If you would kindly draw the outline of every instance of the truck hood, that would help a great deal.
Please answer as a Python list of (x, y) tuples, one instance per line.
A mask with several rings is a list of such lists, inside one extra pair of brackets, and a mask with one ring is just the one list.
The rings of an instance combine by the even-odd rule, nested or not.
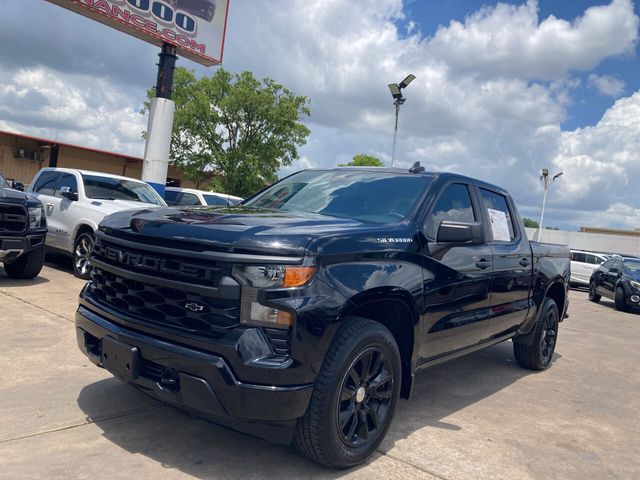
[(0, 202), (18, 204), (22, 205), (33, 206), (40, 205), (40, 202), (34, 197), (27, 193), (8, 188), (0, 188)]
[(108, 215), (114, 213), (126, 210), (139, 209), (142, 207), (147, 208), (159, 208), (159, 206), (138, 202), (118, 199), (114, 200), (102, 199), (90, 199), (89, 205), (94, 208)]
[(157, 208), (117, 213), (109, 216), (100, 224), (100, 229), (108, 234), (142, 242), (152, 243), (169, 247), (179, 245), (200, 250), (208, 249), (240, 253), (253, 253), (283, 256), (302, 256), (312, 240), (322, 236), (339, 237), (349, 237), (351, 233), (374, 230), (379, 230), (385, 226), (365, 224), (356, 220), (314, 214), (238, 206), (230, 207)]

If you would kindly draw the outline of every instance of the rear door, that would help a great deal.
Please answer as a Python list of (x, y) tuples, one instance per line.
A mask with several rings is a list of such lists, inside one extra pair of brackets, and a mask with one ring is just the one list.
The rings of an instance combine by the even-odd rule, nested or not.
[(614, 298), (615, 288), (618, 280), (621, 276), (622, 268), (622, 262), (620, 258), (612, 258), (603, 264), (600, 286), (602, 289), (601, 295), (602, 294), (610, 298)]
[(483, 334), (482, 340), (489, 340), (515, 332), (525, 319), (529, 308), (532, 272), (532, 252), (524, 231), (517, 219), (519, 218), (510, 197), (501, 191), (482, 186), (477, 189), (482, 205), (482, 213), (489, 228), (488, 234), (493, 266), (490, 302), (490, 318), (486, 323), (487, 327)]
[(424, 256), (424, 268), (423, 309), (421, 313), (421, 320), (424, 334), (420, 355), (423, 362), (479, 343), (488, 315), (491, 271), (491, 250), (487, 244), (472, 245), (464, 244), (439, 244), (436, 240), (438, 229), (442, 221), (448, 221), (472, 223), (481, 221), (478, 201), (470, 184), (462, 181), (456, 181), (446, 185), (442, 188), (434, 205), (427, 214), (423, 227), (427, 242), (422, 252)]

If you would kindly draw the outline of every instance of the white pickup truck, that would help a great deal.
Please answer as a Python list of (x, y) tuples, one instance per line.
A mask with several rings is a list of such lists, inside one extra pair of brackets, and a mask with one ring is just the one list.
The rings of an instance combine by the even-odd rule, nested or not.
[(158, 206), (167, 205), (157, 192), (146, 183), (135, 179), (109, 174), (65, 168), (44, 168), (38, 172), (27, 190), (42, 202), (47, 219), (48, 231), (45, 244), (48, 248), (70, 254), (73, 259), (73, 265), (76, 276), (86, 279), (90, 276), (90, 266), (89, 261), (95, 242), (94, 234), (100, 222), (109, 214), (128, 209), (137, 208), (143, 203)]

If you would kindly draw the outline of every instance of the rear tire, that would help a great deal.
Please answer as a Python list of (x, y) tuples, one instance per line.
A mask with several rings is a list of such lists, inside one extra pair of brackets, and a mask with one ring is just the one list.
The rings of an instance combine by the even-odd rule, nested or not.
[(598, 303), (601, 299), (601, 295), (600, 295), (596, 293), (596, 289), (595, 282), (590, 282), (589, 289), (589, 300), (595, 303)]
[(294, 443), (299, 450), (310, 459), (328, 466), (346, 468), (362, 463), (373, 453), (385, 436), (392, 420), (399, 396), (401, 381), (401, 362), (399, 350), (394, 337), (388, 329), (378, 322), (355, 317), (345, 321), (332, 343), (316, 380), (314, 390), (306, 413), (298, 422), (294, 437)]
[(43, 245), (33, 250), (20, 256), (13, 262), (4, 264), (5, 271), (8, 276), (15, 279), (33, 279), (39, 274), (43, 267), (45, 250)]
[(615, 292), (615, 296), (614, 300), (616, 309), (619, 311), (625, 312), (630, 309), (626, 303), (625, 293), (622, 287), (618, 286)]
[(89, 261), (95, 245), (95, 240), (93, 232), (86, 231), (79, 234), (75, 240), (74, 247), (72, 254), (74, 273), (78, 278), (89, 280), (91, 273), (91, 267)]
[(543, 370), (549, 367), (554, 354), (557, 337), (559, 321), (559, 315), (557, 306), (554, 300), (550, 298), (546, 298), (543, 304), (538, 318), (535, 325), (532, 340), (530, 344), (525, 342), (519, 343), (516, 338), (513, 343), (514, 354), (517, 362), (521, 367), (533, 370)]

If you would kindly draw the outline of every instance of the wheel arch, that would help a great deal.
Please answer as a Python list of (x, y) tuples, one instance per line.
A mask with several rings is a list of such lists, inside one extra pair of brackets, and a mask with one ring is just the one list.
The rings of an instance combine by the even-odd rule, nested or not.
[(415, 333), (418, 317), (415, 301), (409, 292), (401, 289), (394, 288), (392, 289), (375, 289), (363, 292), (350, 299), (349, 307), (343, 310), (342, 318), (351, 317), (361, 317), (377, 322), (385, 326), (393, 334), (400, 352), (402, 368), (401, 390), (400, 394), (402, 398), (409, 398), (412, 386), (413, 376), (414, 352), (418, 351), (415, 344), (418, 338)]

